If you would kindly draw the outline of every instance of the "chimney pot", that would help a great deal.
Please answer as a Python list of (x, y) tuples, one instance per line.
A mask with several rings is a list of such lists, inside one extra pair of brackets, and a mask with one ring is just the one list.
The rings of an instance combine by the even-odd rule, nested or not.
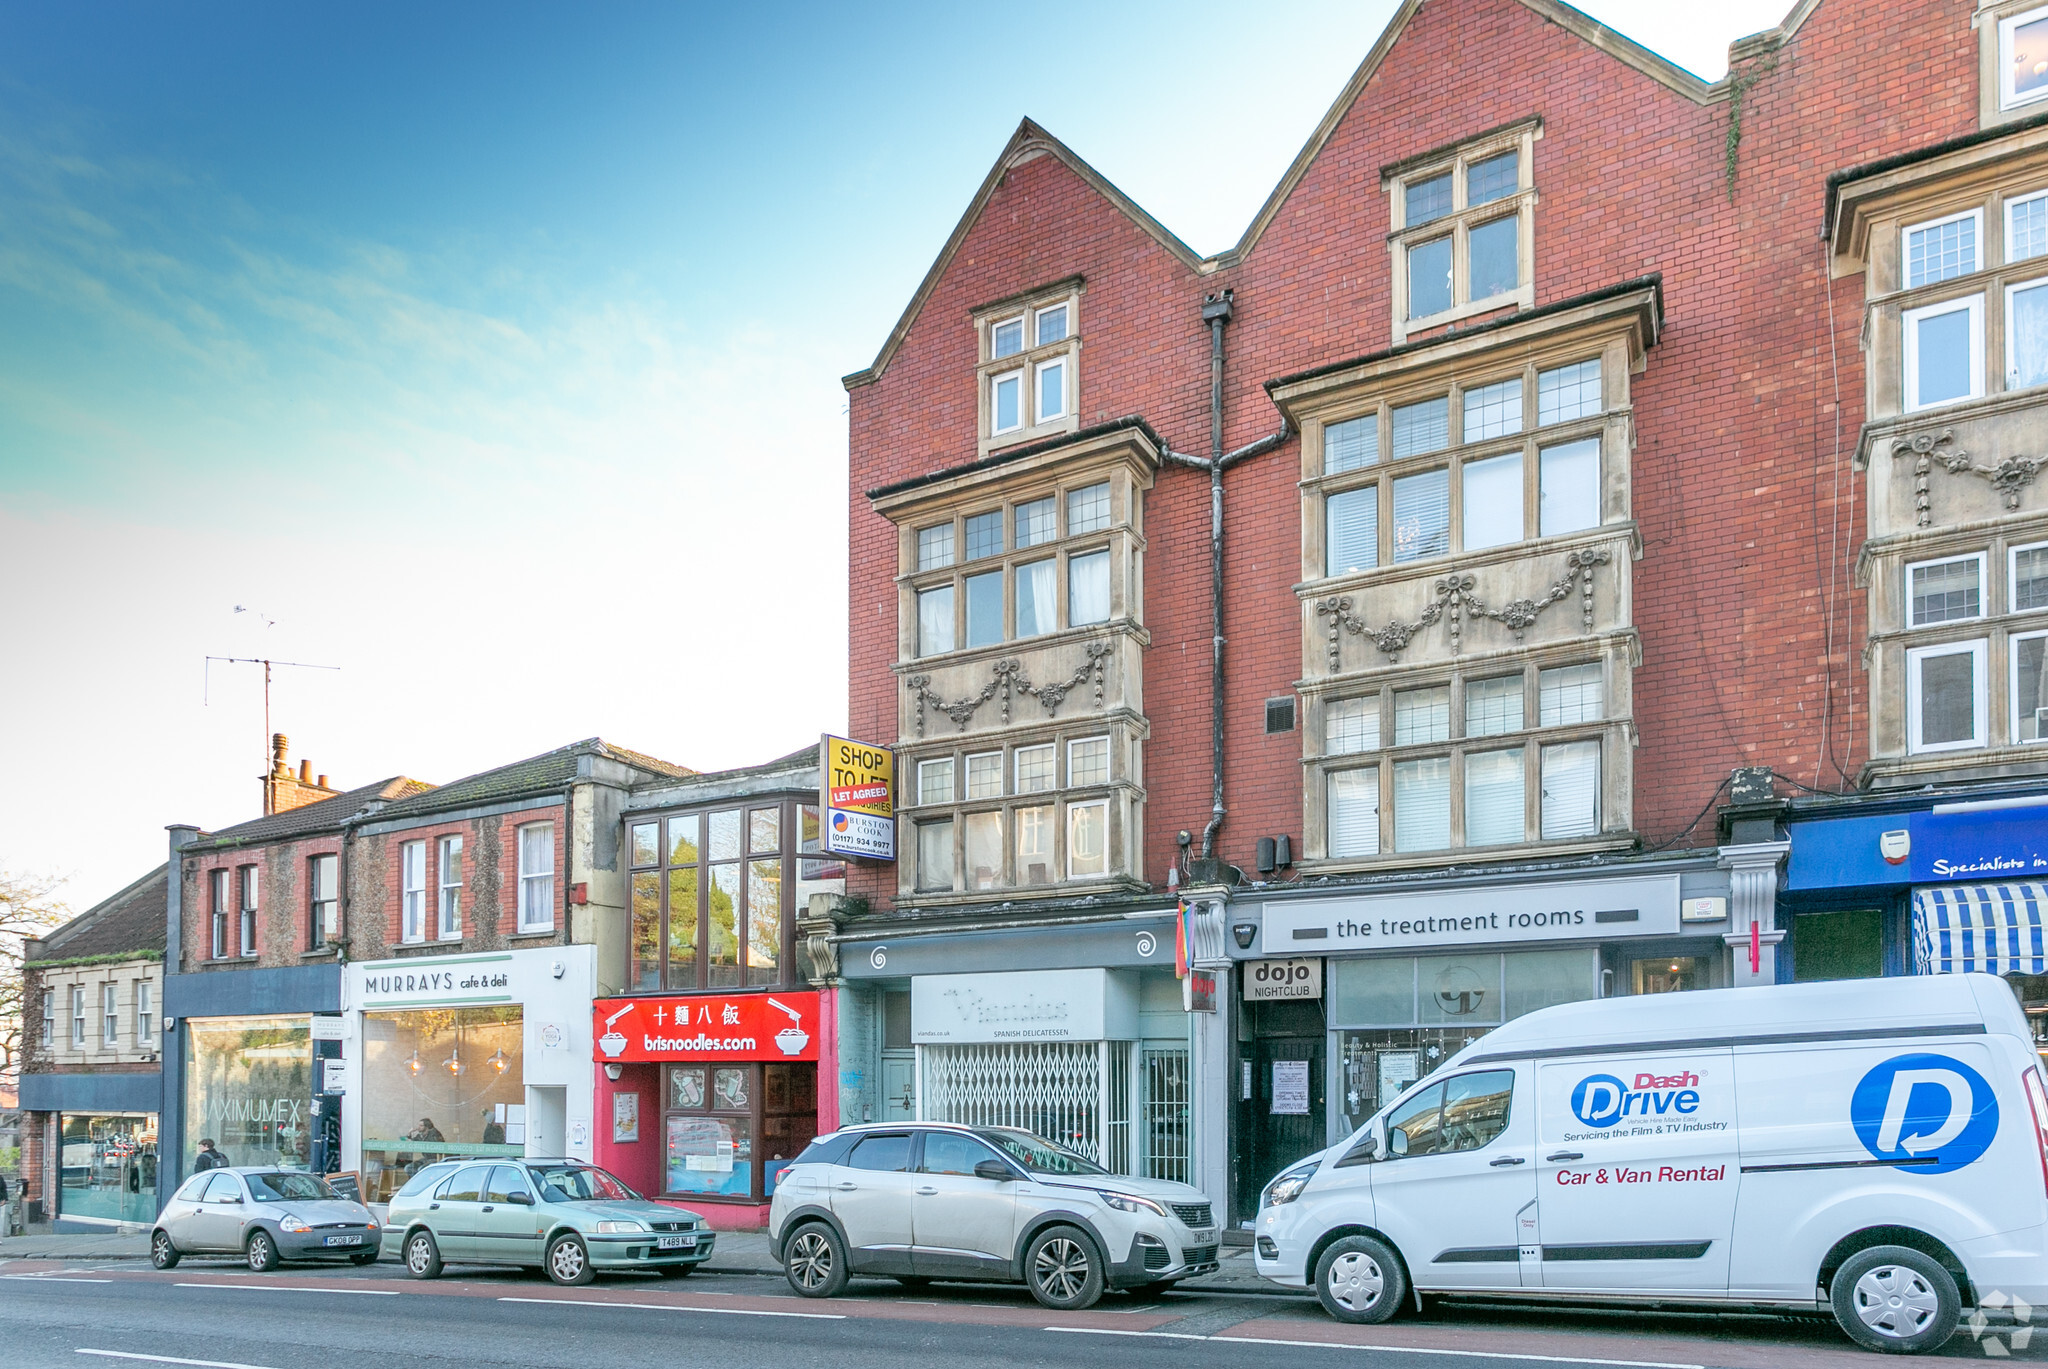
[(301, 784), (311, 784), (311, 775), (310, 760), (302, 758), (299, 770), (298, 779)]
[(329, 788), (328, 775), (323, 773), (318, 776), (317, 781), (317, 787), (324, 790)]

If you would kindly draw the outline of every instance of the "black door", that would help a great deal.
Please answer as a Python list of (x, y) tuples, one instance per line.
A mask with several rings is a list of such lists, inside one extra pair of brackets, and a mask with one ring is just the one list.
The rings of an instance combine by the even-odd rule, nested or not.
[(1235, 1187), (1233, 1221), (1242, 1222), (1255, 1218), (1260, 1191), (1269, 1180), (1297, 1160), (1326, 1147), (1325, 1074), (1326, 1042), (1321, 1032), (1311, 1036), (1261, 1036), (1241, 1044), (1243, 1063), (1251, 1065), (1252, 1097), (1239, 1103), (1242, 1166)]

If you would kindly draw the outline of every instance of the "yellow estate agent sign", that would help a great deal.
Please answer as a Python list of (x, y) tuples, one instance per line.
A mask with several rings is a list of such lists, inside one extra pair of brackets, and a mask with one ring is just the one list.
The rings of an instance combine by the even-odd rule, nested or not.
[(888, 861), (895, 860), (895, 826), (893, 816), (893, 754), (890, 750), (827, 734), (824, 738), (824, 761), (821, 780), (825, 850), (830, 853)]

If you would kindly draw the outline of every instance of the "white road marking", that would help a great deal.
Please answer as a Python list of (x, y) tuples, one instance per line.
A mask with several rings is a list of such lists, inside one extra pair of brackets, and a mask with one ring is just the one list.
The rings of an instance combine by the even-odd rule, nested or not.
[(232, 1362), (213, 1361), (87, 1348), (77, 1348), (77, 1354), (189, 1366), (203, 1366), (207, 1369), (269, 1369), (269, 1367)]
[(810, 1313), (724, 1308), (710, 1308), (663, 1304), (650, 1304), (592, 1299), (564, 1298), (532, 1298), (504, 1296), (497, 1299), (502, 1302), (553, 1305), (579, 1305), (712, 1314), (788, 1318), (840, 1320), (847, 1319), (845, 1314)]
[(10, 1274), (0, 1276), (6, 1279), (45, 1282), (87, 1283), (102, 1284), (114, 1282), (110, 1279), (70, 1277), (46, 1274)]
[(400, 1292), (393, 1290), (372, 1290), (335, 1287), (301, 1286), (249, 1283), (238, 1284), (178, 1282), (173, 1287), (191, 1288), (230, 1289), (236, 1291), (285, 1291), (342, 1294), (365, 1296), (400, 1296)]
[(1075, 1327), (1043, 1327), (1050, 1332), (1196, 1340), (1225, 1343), (1339, 1350), (1371, 1351), (1390, 1354), (1459, 1357), (1527, 1362), (1602, 1366), (1608, 1369), (1705, 1369), (1702, 1365), (1691, 1364), (1461, 1349), (1330, 1342), (1224, 1335), (1215, 1335)]

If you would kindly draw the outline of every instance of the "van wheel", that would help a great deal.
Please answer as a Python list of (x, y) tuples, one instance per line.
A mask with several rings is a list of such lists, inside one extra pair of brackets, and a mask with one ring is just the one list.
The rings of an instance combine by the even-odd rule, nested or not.
[(1406, 1276), (1396, 1252), (1374, 1236), (1356, 1235), (1335, 1241), (1323, 1252), (1316, 1265), (1315, 1290), (1322, 1307), (1334, 1318), (1348, 1323), (1375, 1324), (1389, 1320), (1400, 1308), (1409, 1288)]
[(1093, 1306), (1101, 1298), (1105, 1283), (1103, 1264), (1088, 1237), (1076, 1227), (1058, 1226), (1047, 1229), (1033, 1240), (1025, 1256), (1025, 1271), (1030, 1291), (1040, 1304), (1056, 1311), (1077, 1310)]
[(844, 1289), (848, 1280), (847, 1257), (844, 1244), (833, 1229), (821, 1222), (812, 1222), (803, 1226), (790, 1238), (785, 1255), (785, 1271), (787, 1280), (794, 1291), (803, 1297), (824, 1298), (835, 1296)]
[(1951, 1337), (1960, 1319), (1960, 1294), (1952, 1274), (1931, 1257), (1911, 1248), (1886, 1245), (1860, 1251), (1843, 1264), (1832, 1280), (1830, 1298), (1835, 1319), (1847, 1336), (1869, 1350), (1901, 1354), (1921, 1354), (1938, 1348)]

